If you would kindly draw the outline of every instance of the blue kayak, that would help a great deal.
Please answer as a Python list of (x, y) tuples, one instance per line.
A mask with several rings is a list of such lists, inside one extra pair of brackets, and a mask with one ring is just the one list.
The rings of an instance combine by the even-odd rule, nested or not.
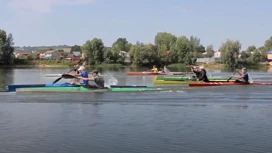
[[(72, 85), (69, 83), (63, 83), (61, 84), (30, 84), (14, 85), (8, 85), (8, 92), (14, 92), (17, 90), (15, 89), (22, 88), (27, 88), (44, 87), (79, 87), (82, 85)], [(145, 88), (148, 86), (143, 86), (127, 85), (112, 85), (109, 87), (114, 88)], [(94, 88), (97, 86), (95, 85), (89, 85), (90, 87)]]

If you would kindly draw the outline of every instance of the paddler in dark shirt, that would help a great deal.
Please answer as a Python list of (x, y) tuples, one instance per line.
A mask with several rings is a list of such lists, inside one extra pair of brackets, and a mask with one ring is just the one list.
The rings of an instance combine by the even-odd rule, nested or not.
[(200, 67), (200, 75), (201, 73), (199, 80), (202, 80), (204, 82), (209, 82), (209, 80), (207, 76), (207, 73), (204, 67)]
[(247, 70), (244, 66), (244, 68), (242, 68), (241, 72), (243, 73), (237, 72), (241, 75), (237, 76), (233, 76), (238, 79), (234, 81), (237, 82), (249, 83), (249, 76), (247, 72)]
[(195, 75), (194, 80), (192, 81), (194, 81), (198, 80), (201, 76), (201, 72), (198, 66), (191, 66), (191, 70)]
[(191, 66), (192, 71), (195, 73), (196, 77), (196, 78), (198, 81), (209, 82), (209, 80), (206, 73), (207, 73), (204, 67), (201, 67)]
[(92, 78), (82, 78), (83, 80), (94, 81), (98, 88), (100, 89), (104, 89), (105, 88), (104, 83), (105, 82), (103, 78), (103, 77), (100, 76), (98, 71), (97, 70), (93, 70), (92, 73)]

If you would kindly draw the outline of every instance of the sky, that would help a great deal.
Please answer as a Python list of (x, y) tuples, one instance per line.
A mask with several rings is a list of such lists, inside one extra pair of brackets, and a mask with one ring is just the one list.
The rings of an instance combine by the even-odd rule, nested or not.
[(159, 32), (168, 32), (178, 36), (195, 36), (201, 39), (201, 43), (205, 46), (212, 44), (216, 51), (227, 39), (238, 40), (242, 43), (242, 49), (246, 49), (249, 45), (254, 45), (258, 47), (262, 46), (266, 40), (272, 36), (272, 21), (270, 16), (272, 3), (272, 0), (178, 0), (79, 0), (0, 0), (0, 29), (13, 34), (14, 40), (16, 46), (38, 46), (61, 45), (82, 45), (87, 41), (96, 37), (102, 39), (106, 46), (111, 46), (113, 42), (120, 37), (125, 38), (131, 43), (135, 43), (138, 41), (146, 43), (154, 43), (155, 35)]

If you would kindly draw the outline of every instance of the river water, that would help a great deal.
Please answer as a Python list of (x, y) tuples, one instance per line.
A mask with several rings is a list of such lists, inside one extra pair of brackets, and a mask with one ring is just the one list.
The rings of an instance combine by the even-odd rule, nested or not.
[[(272, 99), (271, 94), (272, 86), (238, 86), (190, 88), (185, 85), (170, 86), (174, 92), (167, 92), (109, 93), (64, 93), (28, 94), (0, 92), (0, 153), (91, 153), (145, 153), (240, 153), (257, 153), (272, 152)], [(8, 84), (25, 84), (52, 83), (56, 78), (44, 77), (45, 74), (60, 73), (67, 71), (65, 69), (0, 69), (0, 87), (3, 92)], [(122, 69), (118, 70), (103, 70), (101, 74), (115, 77), (120, 85), (144, 85), (153, 86), (153, 76), (125, 76), (125, 72), (130, 69)], [(253, 71), (249, 72), (254, 81), (272, 81), (271, 73), (263, 71)], [(210, 75), (227, 77), (231, 76), (232, 72), (221, 72), (213, 70)], [(62, 80), (60, 82), (66, 82), (71, 80)]]

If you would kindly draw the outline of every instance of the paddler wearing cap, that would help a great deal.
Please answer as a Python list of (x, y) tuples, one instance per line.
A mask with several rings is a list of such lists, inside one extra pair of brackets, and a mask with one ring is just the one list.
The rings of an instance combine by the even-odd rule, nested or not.
[(245, 67), (241, 69), (241, 73), (237, 70), (240, 75), (238, 76), (232, 76), (236, 78), (238, 79), (234, 81), (236, 82), (240, 82), (249, 83), (249, 76), (247, 72), (247, 70)]
[(103, 77), (100, 76), (98, 71), (96, 70), (94, 70), (90, 73), (92, 73), (92, 78), (81, 78), (85, 81), (94, 81), (99, 89), (104, 89), (105, 88), (104, 83), (105, 82), (103, 78)]
[(209, 80), (206, 73), (207, 73), (204, 67), (202, 65), (201, 67), (195, 66), (191, 66), (192, 71), (194, 72), (198, 81), (209, 82)]
[[(85, 67), (84, 66), (80, 66), (78, 70), (79, 74), (70, 74), (73, 76), (81, 76), (83, 81), (83, 84), (85, 86), (89, 86), (88, 80), (84, 80), (84, 78), (88, 78), (88, 72), (85, 71)], [(75, 81), (70, 84), (81, 85), (82, 85), (82, 83), (78, 82), (79, 81)]]

